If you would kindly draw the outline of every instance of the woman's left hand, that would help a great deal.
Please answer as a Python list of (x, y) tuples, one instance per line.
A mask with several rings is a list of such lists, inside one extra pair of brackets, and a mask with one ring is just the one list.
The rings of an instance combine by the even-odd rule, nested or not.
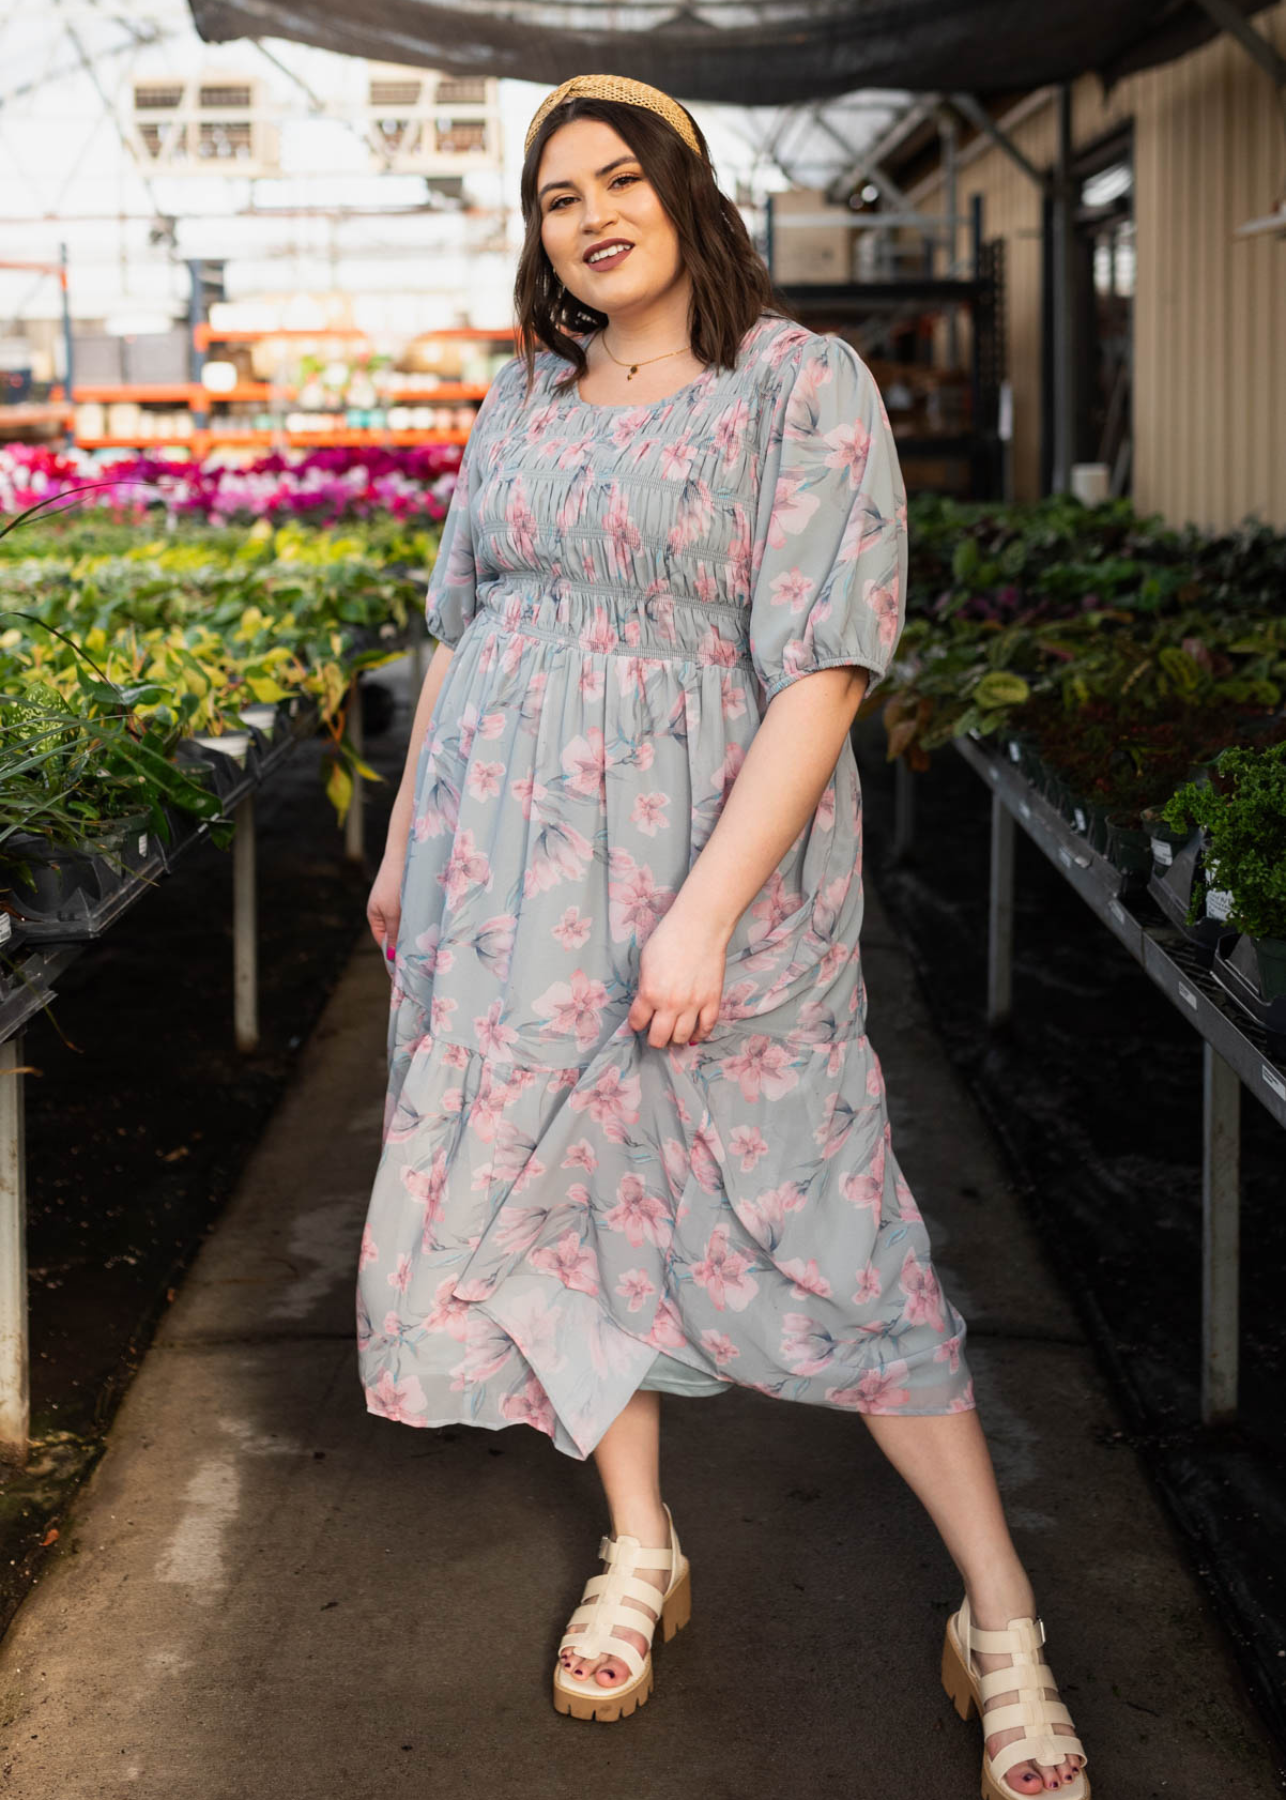
[(634, 1031), (647, 1030), (647, 1042), (655, 1048), (699, 1042), (712, 1031), (720, 1010), (728, 934), (710, 922), (685, 916), (677, 901), (658, 923), (642, 947), (638, 990), (628, 1013), (628, 1023)]

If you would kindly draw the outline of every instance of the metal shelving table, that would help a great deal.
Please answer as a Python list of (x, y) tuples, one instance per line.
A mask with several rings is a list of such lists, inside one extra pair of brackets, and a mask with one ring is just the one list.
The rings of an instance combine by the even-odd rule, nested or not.
[[(1122, 891), (1121, 876), (1012, 764), (970, 738), (956, 739), (954, 748), (992, 791), (988, 937), (987, 1016), (995, 1024), (1009, 1016), (1012, 996), (1014, 830), (1019, 825), (1199, 1035), (1203, 1044), (1202, 1267), (1201, 1411), (1206, 1424), (1230, 1420), (1237, 1410), (1239, 1336), (1240, 1092), (1244, 1085), (1280, 1125), (1286, 1127), (1286, 1064), (1274, 1058), (1263, 1030), (1235, 1007), (1182, 934)], [(904, 848), (910, 836), (909, 813), (903, 788), (897, 839)]]
[[(0, 1460), (24, 1464), (29, 1450), (30, 1403), (26, 1231), (23, 1028), (55, 996), (58, 978), (115, 920), (140, 900), (192, 845), (205, 839), (209, 828), (203, 821), (193, 829), (180, 830), (173, 844), (147, 860), (91, 919), (68, 927), (66, 936), (47, 924), (15, 943), (8, 970), (0, 969)], [(255, 792), (319, 721), (315, 703), (290, 720), (289, 729), (270, 740), (260, 737), (254, 763), (236, 779), (224, 778), (221, 806), (236, 825), (233, 840), (233, 1014), (237, 1049), (252, 1054), (259, 1042), (255, 856)], [(344, 854), (349, 861), (364, 860), (363, 785), (358, 779), (344, 825)], [(349, 735), (359, 755), (362, 749), (358, 679), (355, 675), (349, 691)], [(390, 648), (407, 648), (422, 669), (423, 632), (413, 630), (408, 643), (402, 637)]]

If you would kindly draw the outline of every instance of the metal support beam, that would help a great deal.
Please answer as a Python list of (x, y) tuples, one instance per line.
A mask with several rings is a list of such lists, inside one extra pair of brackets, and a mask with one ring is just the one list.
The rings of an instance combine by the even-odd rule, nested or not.
[(1203, 9), (1219, 27), (1235, 38), (1253, 59), (1269, 76), (1278, 88), (1286, 88), (1286, 62), (1271, 43), (1253, 27), (1249, 19), (1231, 0), (1197, 0)]
[(1240, 1079), (1235, 1071), (1207, 1040), (1203, 1044), (1203, 1130), (1202, 1191), (1203, 1203), (1201, 1415), (1205, 1425), (1231, 1420), (1237, 1411), (1239, 1342)]
[(1058, 113), (1057, 156), (1052, 205), (1053, 355), (1053, 439), (1052, 486), (1055, 493), (1069, 493), (1075, 453), (1075, 291), (1074, 224), (1075, 198), (1072, 171), (1072, 88), (1064, 83), (1058, 90)]
[(823, 106), (819, 104), (810, 108), (810, 116), (813, 123), (836, 143), (852, 160), (846, 173), (846, 186), (858, 177), (868, 179), (878, 187), (883, 198), (892, 206), (901, 212), (914, 214), (916, 210), (902, 189), (881, 167), (878, 160), (867, 151), (858, 150), (826, 117)]
[(847, 193), (864, 174), (867, 165), (881, 165), (911, 134), (927, 118), (931, 116), (941, 97), (935, 93), (923, 95), (902, 115), (891, 123), (887, 131), (873, 144), (866, 147), (859, 162), (849, 165), (828, 187), (827, 191), (832, 197)]
[(1051, 186), (1047, 174), (1037, 168), (1018, 147), (1012, 138), (991, 116), (976, 96), (966, 92), (955, 92), (950, 96), (952, 103), (961, 114), (1010, 158), (1029, 179), (1044, 193)]
[[(364, 862), (364, 783), (360, 773), (355, 772), (351, 798), (345, 821), (345, 859), (360, 865)], [(358, 756), (363, 753), (363, 741), (360, 681), (355, 675), (350, 689), (347, 711), (347, 736)]]
[(22, 1466), (28, 1456), (30, 1411), (26, 1245), (25, 1134), (23, 1058), (23, 1033), (17, 1033), (0, 1045), (0, 1459)]
[(1009, 1018), (1012, 1005), (1012, 982), (1015, 824), (999, 793), (992, 793), (988, 927), (987, 1022), (993, 1026)]
[(246, 795), (234, 808), (235, 832), (233, 844), (234, 1015), (236, 1049), (245, 1054), (254, 1053), (259, 1043), (254, 795)]

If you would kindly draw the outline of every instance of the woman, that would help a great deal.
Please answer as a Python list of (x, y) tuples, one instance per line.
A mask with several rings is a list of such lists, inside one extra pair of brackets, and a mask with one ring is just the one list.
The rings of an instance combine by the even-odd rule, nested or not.
[(572, 1457), (596, 1457), (614, 1530), (564, 1637), (554, 1673), (555, 1705), (579, 1718), (617, 1719), (648, 1698), (654, 1625), (671, 1635), (688, 1617), (690, 1576), (658, 1484), (659, 1393), (717, 1394), (732, 1384), (859, 1413), (936, 1522), (968, 1594), (949, 1624), (943, 1676), (959, 1709), (986, 1711), (983, 1794), (1087, 1793), (1080, 1748), (1040, 1654), (1031, 1590), (1007, 1532), (961, 1349), (965, 1326), (938, 1289), (923, 1223), (894, 1157), (860, 972), (860, 795), (848, 731), (868, 681), (884, 674), (901, 629), (906, 550), (904, 494), (886, 417), (870, 375), (850, 347), (785, 317), (735, 208), (718, 190), (700, 129), (673, 99), (639, 83), (589, 75), (555, 89), (531, 121), (521, 188), (528, 233), (515, 288), (524, 347), (490, 387), (467, 445), (428, 593), (428, 626), (437, 639), (368, 916), (394, 967), (386, 1140), (359, 1259), (359, 1363), (370, 1410), (410, 1425), (530, 1423)]

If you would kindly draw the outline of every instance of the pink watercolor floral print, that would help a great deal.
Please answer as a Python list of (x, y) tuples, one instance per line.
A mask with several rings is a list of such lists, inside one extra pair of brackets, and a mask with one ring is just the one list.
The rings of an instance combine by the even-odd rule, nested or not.
[(358, 1363), (368, 1409), (405, 1425), (533, 1426), (569, 1456), (585, 1458), (635, 1390), (675, 1368), (716, 1393), (736, 1384), (779, 1398), (868, 1413), (941, 1414), (973, 1406), (961, 1321), (938, 1285), (924, 1223), (893, 1152), (880, 1063), (865, 1033), (866, 998), (858, 953), (862, 909), (860, 784), (847, 743), (813, 817), (740, 920), (730, 946), (719, 1022), (701, 1045), (655, 1049), (625, 1024), (644, 946), (712, 829), (768, 704), (787, 685), (816, 670), (849, 663), (883, 677), (901, 633), (906, 564), (905, 496), (886, 415), (869, 371), (846, 343), (765, 313), (743, 341), (735, 370), (711, 370), (660, 402), (596, 407), (553, 385), (569, 365), (543, 351), (530, 394), (518, 357), (496, 376), (469, 439), (427, 595), (429, 630), (455, 650), (418, 763), (393, 981), (385, 1137), (357, 1262)]

